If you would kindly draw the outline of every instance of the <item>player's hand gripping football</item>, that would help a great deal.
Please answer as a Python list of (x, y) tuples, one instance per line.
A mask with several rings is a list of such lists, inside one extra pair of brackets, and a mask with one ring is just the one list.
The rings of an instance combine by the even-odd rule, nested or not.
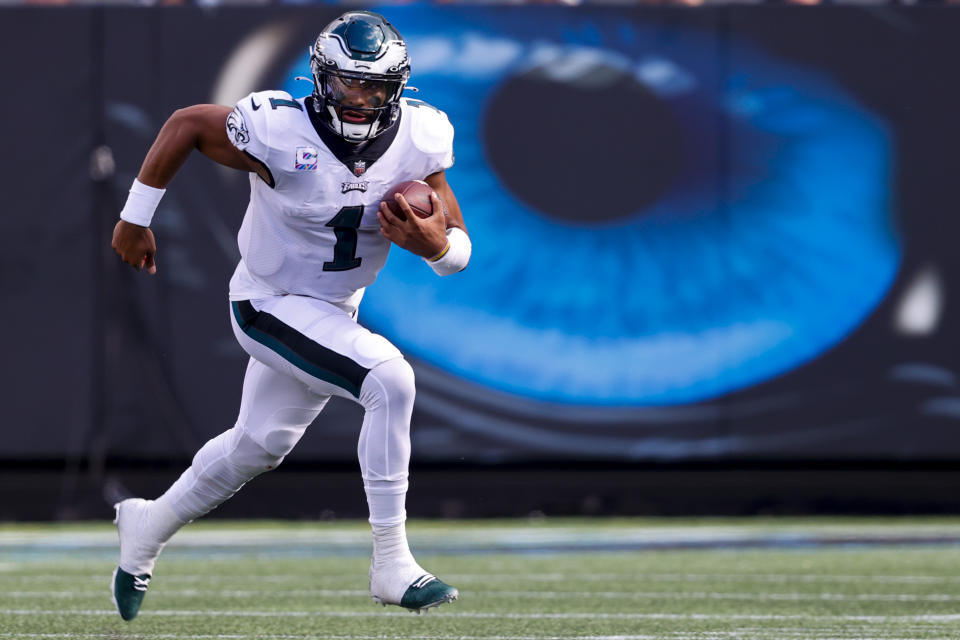
[(156, 273), (155, 255), (157, 250), (154, 236), (151, 229), (120, 220), (114, 228), (111, 246), (119, 255), (123, 261), (138, 270), (146, 269), (151, 275)]
[(402, 194), (396, 194), (395, 200), (407, 219), (402, 220), (392, 212), (386, 202), (381, 202), (378, 214), (382, 234), (397, 245), (421, 257), (431, 258), (443, 251), (447, 244), (446, 229), (446, 216), (442, 214), (438, 215), (435, 213), (444, 211), (444, 206), (435, 192), (430, 195), (434, 215), (424, 218), (416, 215)]

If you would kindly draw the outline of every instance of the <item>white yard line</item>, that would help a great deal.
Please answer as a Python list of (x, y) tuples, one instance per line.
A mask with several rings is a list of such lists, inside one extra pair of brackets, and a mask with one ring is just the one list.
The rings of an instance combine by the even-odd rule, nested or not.
[[(684, 633), (670, 632), (653, 635), (639, 634), (617, 635), (521, 636), (515, 635), (445, 636), (427, 635), (330, 635), (325, 633), (322, 637), (328, 640), (531, 640), (660, 640), (666, 638), (672, 640), (704, 640), (742, 637), (745, 632), (765, 634), (774, 634), (778, 637), (816, 638), (820, 640), (921, 640), (917, 638), (890, 636), (861, 636), (857, 635), (825, 636), (812, 635), (809, 631), (788, 633), (785, 637), (780, 629), (742, 629), (734, 631), (699, 632), (692, 635)], [(183, 640), (191, 638), (201, 640), (315, 640), (316, 634), (293, 635), (281, 634), (187, 634), (151, 633), (144, 637), (162, 640)], [(118, 637), (116, 633), (0, 633), (0, 638), (73, 639), (114, 639)], [(926, 638), (923, 640), (953, 640), (952, 638)]]
[[(908, 525), (875, 523), (868, 526), (799, 524), (790, 526), (748, 526), (726, 525), (583, 527), (548, 526), (484, 527), (458, 530), (454, 537), (447, 528), (411, 527), (409, 534), (414, 546), (448, 549), (467, 547), (479, 549), (535, 549), (554, 546), (646, 545), (767, 543), (793, 545), (824, 540), (834, 543), (874, 542), (899, 539), (914, 542), (953, 540), (960, 538), (960, 524), (926, 524)], [(274, 549), (285, 549), (292, 545), (335, 550), (341, 548), (369, 548), (370, 532), (360, 527), (327, 528), (322, 526), (293, 529), (282, 527), (235, 528), (205, 527), (183, 530), (171, 543), (169, 549), (206, 547), (215, 548), (262, 546)], [(62, 550), (116, 548), (116, 530), (104, 527), (93, 530), (73, 530), (66, 528), (0, 531), (0, 547)]]
[[(369, 590), (361, 590), (301, 589), (293, 589), (229, 590), (205, 589), (164, 589), (158, 586), (150, 591), (165, 596), (192, 597), (196, 596), (215, 597), (244, 597), (275, 596), (290, 596), (297, 595), (313, 597), (318, 596), (336, 597), (345, 596), (369, 596)], [(99, 590), (95, 592), (89, 591), (83, 592), (73, 591), (2, 591), (2, 597), (27, 598), (42, 598), (47, 597), (73, 599), (92, 597), (103, 597)]]
[[(880, 615), (726, 614), (616, 613), (572, 612), (556, 613), (492, 613), (470, 612), (439, 612), (431, 615), (435, 617), (470, 619), (517, 619), (524, 620), (575, 619), (598, 620), (681, 620), (726, 621), (744, 620), (757, 621), (776, 621), (899, 623), (919, 622), (936, 624), (960, 622), (960, 614)], [(158, 617), (240, 617), (263, 618), (302, 617), (359, 618), (410, 616), (410, 612), (387, 611), (356, 612), (352, 611), (271, 611), (232, 610), (159, 610), (142, 612), (141, 616)], [(0, 609), (0, 615), (35, 616), (117, 616), (114, 610), (58, 610)]]
[[(649, 581), (680, 582), (706, 582), (821, 583), (867, 583), (871, 582), (909, 584), (960, 584), (960, 576), (884, 575), (806, 574), (738, 574), (720, 573), (716, 574), (642, 573), (633, 572), (615, 573), (507, 573), (498, 572), (485, 574), (472, 573), (466, 574), (446, 573), (442, 576), (452, 582), (502, 582), (559, 582), (564, 581), (581, 582), (622, 582), (633, 583)], [(36, 568), (29, 563), (18, 567), (32, 572), (24, 576), (10, 573), (0, 575), (0, 585), (10, 581), (35, 582), (74, 582), (78, 580), (102, 580), (102, 572), (78, 574), (65, 573), (45, 575), (35, 575)], [(249, 581), (249, 575), (229, 575), (163, 574), (158, 578), (166, 582), (209, 582), (214, 584), (231, 581)], [(301, 574), (258, 574), (255, 579), (262, 582), (281, 583), (294, 582), (301, 585), (305, 579)], [(341, 579), (342, 575), (332, 575), (309, 579), (321, 583), (326, 579)], [(65, 569), (61, 562), (59, 570)]]
[(513, 591), (491, 590), (469, 593), (480, 595), (504, 596), (534, 599), (560, 599), (570, 597), (616, 599), (622, 598), (633, 599), (669, 599), (692, 600), (708, 599), (735, 600), (803, 601), (824, 601), (905, 602), (960, 602), (960, 595), (938, 594), (867, 594), (801, 593), (796, 592), (780, 593), (695, 592), (662, 592), (586, 591)]
[(679, 573), (640, 573), (636, 572), (583, 574), (579, 573), (554, 573), (537, 574), (521, 573), (515, 574), (501, 573), (479, 574), (445, 574), (445, 578), (467, 581), (510, 580), (525, 580), (541, 582), (564, 581), (586, 582), (625, 581), (635, 582), (644, 581), (694, 582), (707, 581), (730, 582), (770, 582), (774, 583), (795, 582), (813, 583), (820, 582), (834, 582), (841, 583), (873, 581), (887, 583), (927, 584), (948, 583), (960, 583), (960, 576), (880, 575), (818, 574), (785, 574)]
[[(447, 635), (439, 636), (402, 634), (398, 636), (386, 635), (331, 635), (324, 633), (322, 637), (328, 640), (379, 640), (388, 639), (431, 640), (651, 640), (665, 637), (670, 634), (653, 635), (624, 635), (534, 636), (508, 636), (504, 635), (458, 636)], [(318, 637), (315, 633), (300, 635), (264, 634), (165, 634), (150, 633), (145, 637), (160, 639), (182, 639), (186, 638), (228, 640), (258, 639), (269, 640), (296, 639), (314, 639)], [(100, 634), (88, 633), (0, 633), (1, 638), (117, 638), (117, 633), (104, 633)], [(697, 634), (697, 638), (709, 637), (716, 634), (709, 633)], [(735, 632), (722, 632), (716, 637), (727, 637)], [(670, 637), (684, 638), (688, 636), (670, 635)]]
[[(810, 601), (904, 602), (960, 602), (960, 595), (948, 594), (853, 594), (789, 592), (781, 593), (696, 592), (596, 591), (542, 591), (492, 590), (472, 591), (463, 592), (473, 597), (503, 597), (546, 600), (570, 598), (587, 599), (665, 599), (690, 600), (717, 599), (721, 600)], [(363, 597), (369, 595), (366, 589), (266, 589), (244, 590), (204, 589), (164, 589), (158, 586), (154, 591), (167, 597), (191, 597), (198, 596), (231, 598), (274, 596), (331, 597)], [(14, 598), (52, 598), (75, 599), (101, 597), (100, 592), (64, 591), (4, 591), (2, 596)]]
[[(386, 640), (390, 639), (405, 640), (654, 640), (667, 638), (674, 640), (742, 637), (742, 631), (729, 632), (703, 632), (692, 635), (666, 633), (654, 635), (586, 635), (564, 636), (511, 636), (507, 635), (457, 636), (450, 635), (440, 636), (414, 635), (404, 634), (399, 636), (381, 635), (330, 635), (325, 633), (322, 637), (327, 640)], [(165, 640), (194, 638), (200, 640), (314, 640), (318, 635), (236, 634), (159, 634), (151, 633), (145, 637)], [(117, 634), (43, 633), (22, 633), (16, 634), (0, 633), (0, 638), (47, 638), (51, 639), (92, 638), (117, 638)], [(841, 636), (838, 640), (881, 640), (863, 638), (859, 636)], [(881, 636), (882, 640), (916, 640), (912, 638), (899, 638), (888, 636)], [(823, 640), (835, 640), (834, 638), (815, 636)]]

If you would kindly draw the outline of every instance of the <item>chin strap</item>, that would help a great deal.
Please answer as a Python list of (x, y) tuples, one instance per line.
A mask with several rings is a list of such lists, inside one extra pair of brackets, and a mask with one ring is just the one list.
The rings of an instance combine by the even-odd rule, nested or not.
[[(348, 142), (355, 143), (365, 142), (371, 140), (376, 137), (380, 129), (379, 117), (375, 118), (373, 121), (366, 125), (347, 123), (337, 117), (335, 106), (327, 105), (328, 112), (335, 132), (339, 127), (339, 135)], [(352, 127), (357, 127), (356, 132), (364, 134), (360, 137), (352, 137), (347, 135), (347, 126)], [(366, 127), (365, 133), (358, 127)]]

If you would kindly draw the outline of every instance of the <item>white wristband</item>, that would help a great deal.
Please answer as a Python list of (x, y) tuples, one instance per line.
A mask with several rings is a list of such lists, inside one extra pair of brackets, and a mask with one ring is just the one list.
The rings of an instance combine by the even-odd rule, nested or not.
[(156, 209), (166, 190), (156, 188), (146, 185), (135, 179), (131, 188), (125, 205), (119, 216), (122, 220), (145, 227), (149, 227)]
[(446, 233), (448, 241), (446, 249), (432, 259), (423, 258), (438, 275), (444, 276), (459, 272), (466, 268), (471, 256), (472, 244), (467, 234), (462, 230), (456, 227), (451, 227)]

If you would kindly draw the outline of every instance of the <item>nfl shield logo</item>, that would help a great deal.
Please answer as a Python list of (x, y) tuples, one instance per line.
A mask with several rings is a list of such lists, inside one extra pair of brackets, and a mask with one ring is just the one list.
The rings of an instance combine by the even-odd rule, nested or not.
[(365, 172), (366, 166), (366, 162), (361, 160), (354, 161), (354, 172), (355, 176), (361, 176)]

